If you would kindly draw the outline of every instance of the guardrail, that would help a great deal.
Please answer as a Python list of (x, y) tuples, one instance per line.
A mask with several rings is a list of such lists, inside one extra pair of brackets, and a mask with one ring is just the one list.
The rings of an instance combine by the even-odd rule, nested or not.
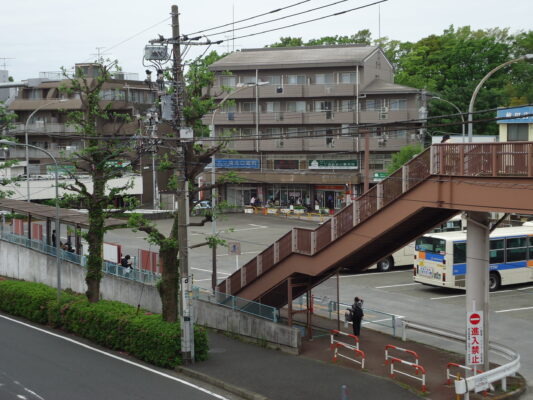
[[(392, 335), (396, 337), (396, 328), (403, 317), (396, 315), (368, 308), (362, 307), (365, 315), (362, 324), (363, 325), (376, 325), (391, 329)], [(342, 303), (337, 304), (337, 302), (326, 297), (313, 296), (313, 311), (315, 315), (320, 315), (332, 319), (336, 319), (337, 311), (340, 306), (340, 311), (350, 308), (352, 306), (350, 305)], [(294, 307), (302, 309), (306, 307), (306, 293), (295, 300)], [(345, 318), (342, 312), (341, 319)]]
[[(520, 367), (520, 356), (516, 351), (512, 349), (497, 343), (489, 343), (489, 350), (508, 360), (508, 363), (482, 373), (455, 381), (455, 390), (456, 394), (465, 394), (466, 399), (469, 392), (475, 390), (476, 392), (485, 390), (489, 388), (492, 382), (501, 381), (503, 391), (507, 391), (507, 383), (506, 378), (517, 373)], [(464, 343), (467, 341), (465, 335), (443, 329), (437, 328), (414, 322), (402, 320), (403, 329), (402, 338), (405, 342), (407, 338), (407, 329), (413, 330), (435, 336)]]
[(277, 323), (279, 319), (278, 310), (273, 307), (256, 302), (230, 295), (223, 293), (200, 288), (195, 286), (193, 289), (193, 298), (196, 299), (206, 301), (210, 303), (229, 308), (238, 311), (250, 314), (260, 318), (266, 319), (271, 321)]
[[(18, 235), (6, 232), (0, 232), (0, 239), (12, 243), (26, 247), (40, 252), (55, 257), (58, 250), (60, 259), (79, 265), (86, 268), (87, 262), (87, 257), (59, 249), (53, 246), (48, 245), (43, 241), (34, 240)], [(104, 261), (102, 267), (104, 273), (147, 284), (154, 285), (160, 278), (160, 274), (145, 270), (134, 269), (130, 271), (120, 265), (108, 261)]]

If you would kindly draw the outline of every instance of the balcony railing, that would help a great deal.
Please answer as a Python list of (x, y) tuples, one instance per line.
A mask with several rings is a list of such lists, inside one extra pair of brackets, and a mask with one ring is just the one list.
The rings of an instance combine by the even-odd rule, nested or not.
[[(76, 131), (75, 127), (62, 123), (33, 123), (28, 125), (28, 134), (41, 133), (45, 134), (54, 133), (52, 134), (61, 133), (75, 133)], [(25, 124), (21, 123), (15, 123), (10, 131), (15, 134), (24, 133)]]

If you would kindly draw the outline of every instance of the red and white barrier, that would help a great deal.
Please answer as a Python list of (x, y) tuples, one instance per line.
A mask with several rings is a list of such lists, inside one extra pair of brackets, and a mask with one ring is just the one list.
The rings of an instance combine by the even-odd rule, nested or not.
[(388, 351), (389, 349), (393, 349), (402, 352), (407, 353), (411, 355), (416, 359), (413, 363), (414, 364), (418, 364), (419, 362), (419, 357), (417, 353), (411, 350), (406, 349), (395, 346), (389, 344), (385, 346), (385, 365), (389, 364), (388, 363), (388, 360), (394, 358), (393, 356), (390, 356)]
[[(356, 363), (360, 364), (362, 369), (364, 369), (365, 359), (365, 353), (354, 346), (344, 343), (340, 342), (336, 342), (335, 345), (335, 349), (333, 359), (332, 361), (335, 362), (337, 361), (337, 357), (341, 357), (349, 360)], [(338, 351), (339, 348), (345, 348), (349, 350), (354, 352), (355, 357), (359, 356), (361, 357), (361, 361), (360, 361), (356, 359), (340, 353)]]
[[(395, 357), (390, 357), (390, 375), (393, 379), (395, 377), (395, 373), (403, 375), (421, 381), (422, 385), (422, 392), (425, 393), (427, 389), (425, 382), (426, 374), (425, 370), (422, 366), (416, 363), (409, 362)], [(394, 363), (399, 363), (413, 367), (416, 371), (414, 375), (409, 374), (406, 372), (394, 369)], [(419, 377), (419, 373), (421, 373), (421, 377)]]
[(349, 343), (343, 342), (335, 339), (335, 335), (339, 335), (343, 336), (348, 337), (354, 340), (354, 345), (351, 345), (353, 347), (354, 347), (359, 350), (359, 338), (356, 336), (352, 334), (345, 333), (341, 331), (337, 330), (331, 330), (330, 333), (330, 347), (332, 351), (336, 346), (335, 345), (336, 343), (347, 344), (351, 344)]
[[(456, 363), (450, 362), (447, 364), (446, 373), (446, 379), (447, 379), (446, 383), (447, 385), (451, 385), (453, 380), (457, 377), (456, 376), (450, 372), (452, 366), (453, 367), (458, 368), (467, 371), (473, 372), (474, 374), (479, 373), (483, 373), (483, 370), (477, 369), (476, 369)], [(487, 390), (483, 391), (483, 397), (487, 396)], [(494, 388), (492, 384), (490, 386), (490, 390), (494, 391)]]

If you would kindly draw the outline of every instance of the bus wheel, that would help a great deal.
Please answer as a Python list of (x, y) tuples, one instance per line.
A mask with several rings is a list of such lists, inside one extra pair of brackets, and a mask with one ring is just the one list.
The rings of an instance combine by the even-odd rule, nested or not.
[(377, 263), (377, 267), (378, 271), (383, 272), (387, 272), (391, 270), (394, 266), (394, 261), (392, 257), (390, 256), (382, 260)]
[(494, 291), (498, 290), (501, 284), (501, 280), (499, 274), (495, 272), (490, 272), (489, 279), (489, 291), (493, 292)]

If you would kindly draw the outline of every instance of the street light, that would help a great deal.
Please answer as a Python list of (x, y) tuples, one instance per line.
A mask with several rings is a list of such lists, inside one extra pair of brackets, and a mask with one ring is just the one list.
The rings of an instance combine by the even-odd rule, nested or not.
[(58, 178), (58, 174), (59, 170), (57, 161), (51, 153), (39, 147), (27, 144), (18, 143), (7, 140), (0, 140), (0, 144), (11, 146), (23, 146), (36, 149), (41, 151), (47, 154), (53, 161), (55, 165), (55, 200), (56, 205), (55, 228), (56, 233), (55, 237), (55, 241), (54, 245), (56, 250), (56, 258), (57, 280), (57, 295), (59, 301), (61, 294), (61, 287), (60, 264), (60, 251), (59, 246), (60, 228), (59, 211)]
[(463, 114), (461, 110), (453, 103), (445, 99), (436, 96), (431, 98), (433, 100), (439, 100), (447, 103), (454, 107), (458, 112), (461, 118), (462, 122), (462, 141), (464, 144), (465, 140), (465, 123)]
[(482, 86), (489, 77), (500, 69), (508, 65), (524, 60), (529, 60), (533, 59), (533, 54), (527, 54), (512, 60), (510, 60), (496, 67), (484, 76), (475, 89), (471, 98), (468, 110), (468, 141), (472, 143), (473, 125), (472, 115), (473, 113), (474, 103), (477, 95)]
[[(212, 225), (212, 235), (216, 236), (216, 220), (215, 216), (216, 200), (217, 196), (215, 183), (216, 159), (215, 153), (212, 156), (211, 181), (212, 186), (211, 195)], [(213, 112), (210, 127), (210, 136), (214, 142), (215, 136), (215, 127), (214, 122), (216, 113), (219, 110), (226, 100), (240, 91), (250, 87), (268, 84), (270, 82), (260, 82), (256, 83), (244, 84), (238, 87), (238, 89), (233, 92), (227, 94), (220, 102), (217, 107)], [(212, 288), (215, 292), (217, 282), (216, 263), (216, 242), (212, 249), (212, 264), (213, 268), (212, 279)], [(258, 113), (257, 100), (256, 101), (256, 121)]]
[(26, 159), (26, 179), (27, 193), (27, 197), (26, 201), (30, 203), (30, 194), (29, 171), (29, 153), (28, 132), (28, 126), (30, 121), (35, 114), (42, 109), (46, 107), (57, 103), (69, 101), (66, 99), (59, 99), (54, 101), (46, 103), (38, 107), (31, 113), (26, 121), (24, 128), (25, 140), (26, 149), (25, 153)]

